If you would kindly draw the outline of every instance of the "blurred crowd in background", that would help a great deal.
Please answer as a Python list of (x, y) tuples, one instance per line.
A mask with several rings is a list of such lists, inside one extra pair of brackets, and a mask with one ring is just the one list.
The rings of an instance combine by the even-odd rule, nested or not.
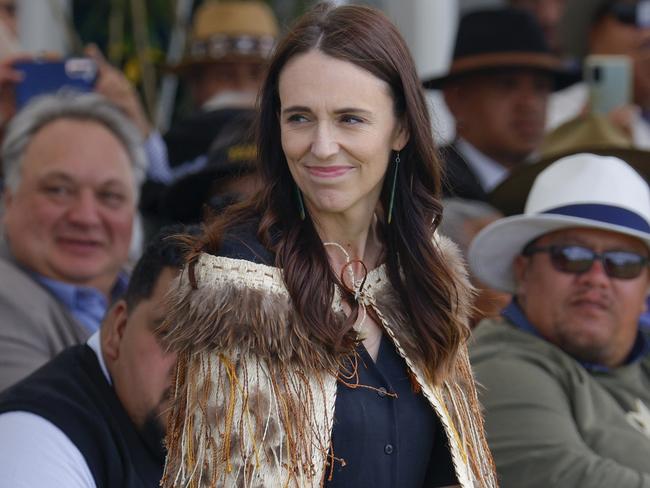
[[(261, 184), (257, 174), (254, 126), (256, 98), (267, 62), (284, 27), (313, 2), (204, 1), (74, 1), (63, 10), (71, 52), (30, 52), (21, 47), (19, 27), (20, 0), (0, 0), (0, 127), (3, 191), (0, 281), (0, 391), (21, 380), (66, 348), (84, 342), (98, 331), (111, 302), (127, 290), (131, 270), (152, 238), (165, 226), (200, 224), (234, 203), (255, 194)], [(478, 1), (444, 2), (452, 20), (448, 52), (440, 54), (441, 45), (431, 46), (431, 54), (449, 61), (434, 74), (423, 74), (445, 175), (441, 232), (451, 237), (467, 257), (475, 236), (486, 226), (506, 216), (522, 214), (535, 178), (558, 159), (580, 153), (619, 157), (646, 178), (650, 177), (650, 0), (542, 0)], [(472, 266), (471, 279), (478, 290), (472, 327), (485, 318), (497, 317), (512, 300), (513, 289), (484, 282)], [(642, 327), (650, 326), (648, 311), (639, 304), (637, 316)], [(62, 86), (74, 84), (82, 93)], [(597, 486), (589, 483), (557, 486)], [(73, 64), (80, 58), (91, 64)], [(167, 362), (160, 369), (167, 375)]]

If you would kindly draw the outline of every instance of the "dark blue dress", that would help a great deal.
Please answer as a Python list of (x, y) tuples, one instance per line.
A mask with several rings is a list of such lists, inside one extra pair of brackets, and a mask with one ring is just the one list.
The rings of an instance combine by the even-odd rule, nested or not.
[(414, 391), (404, 359), (399, 356), (392, 342), (384, 335), (381, 340), (376, 362), (375, 363), (361, 344), (357, 349), (358, 384), (370, 387), (352, 387), (338, 381), (332, 440), (334, 466), (328, 465), (325, 486), (329, 488), (395, 488), (429, 488), (457, 484), (456, 478), (445, 432), (435, 412), (423, 395)]
[[(327, 466), (325, 487), (330, 488), (429, 488), (457, 484), (446, 435), (436, 413), (421, 393), (414, 392), (405, 361), (398, 354), (391, 340), (383, 335), (375, 363), (361, 343), (357, 349), (358, 376), (354, 381), (369, 387), (352, 388), (338, 381), (332, 438), (334, 463)], [(274, 264), (274, 256), (258, 242), (255, 236), (257, 224), (248, 222), (226, 235), (219, 255), (270, 265)]]

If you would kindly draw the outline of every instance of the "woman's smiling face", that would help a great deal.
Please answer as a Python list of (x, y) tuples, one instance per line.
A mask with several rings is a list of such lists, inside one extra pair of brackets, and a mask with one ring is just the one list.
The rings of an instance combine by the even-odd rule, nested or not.
[(356, 65), (327, 55), (315, 49), (296, 56), (287, 63), (279, 76), (280, 118), (282, 145), (290, 172), (304, 196), (305, 203), (312, 216), (328, 213), (339, 214), (362, 209), (375, 211), (391, 156), (391, 151), (400, 151), (409, 137), (395, 116), (393, 98), (388, 84)]

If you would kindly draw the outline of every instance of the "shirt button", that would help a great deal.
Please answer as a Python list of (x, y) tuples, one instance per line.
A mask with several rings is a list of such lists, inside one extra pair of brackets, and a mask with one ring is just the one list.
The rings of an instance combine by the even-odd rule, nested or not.
[(377, 390), (377, 394), (381, 397), (385, 397), (387, 393), (387, 391), (385, 387), (381, 387)]
[(393, 453), (394, 449), (392, 445), (390, 444), (386, 444), (384, 448), (384, 450), (385, 454), (390, 455)]

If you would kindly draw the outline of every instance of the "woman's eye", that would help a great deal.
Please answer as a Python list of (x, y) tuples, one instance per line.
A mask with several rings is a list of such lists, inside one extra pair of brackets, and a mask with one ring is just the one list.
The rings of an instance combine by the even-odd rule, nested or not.
[(364, 120), (359, 117), (351, 115), (344, 115), (341, 117), (341, 121), (347, 124), (353, 125), (358, 124), (364, 122), (362, 121)]
[(307, 117), (305, 115), (299, 114), (294, 114), (288, 117), (289, 122), (299, 123), (308, 121)]

